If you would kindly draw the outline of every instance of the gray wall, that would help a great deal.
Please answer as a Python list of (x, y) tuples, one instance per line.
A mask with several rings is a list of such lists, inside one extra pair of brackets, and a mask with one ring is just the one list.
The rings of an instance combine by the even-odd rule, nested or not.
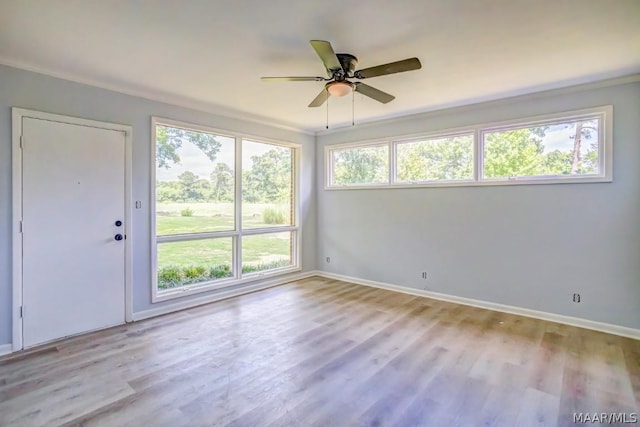
[[(422, 132), (612, 104), (614, 108), (614, 163), (612, 183), (396, 189), (374, 189), (332, 191), (318, 189), (318, 267), (328, 272), (475, 299), (544, 311), (640, 329), (640, 82), (615, 86), (555, 91), (361, 126), (318, 136), (317, 159), (318, 185), (324, 184), (323, 149), (325, 145)], [(582, 293), (582, 303), (571, 302), (573, 292)], [(429, 272), (426, 282), (420, 278), (422, 270)], [(324, 262), (329, 255), (332, 263)]]
[[(134, 313), (151, 308), (150, 265), (150, 190), (149, 171), (151, 159), (151, 116), (157, 116), (286, 141), (302, 144), (301, 181), (301, 221), (303, 237), (302, 258), (303, 271), (315, 270), (316, 215), (315, 198), (315, 163), (314, 140), (312, 136), (236, 119), (227, 118), (122, 94), (8, 67), (0, 66), (0, 345), (11, 342), (12, 266), (11, 244), (11, 107), (18, 107), (96, 120), (133, 125), (133, 199), (143, 201), (143, 208), (133, 211), (132, 235), (133, 259), (133, 293)], [(152, 305), (156, 307), (175, 302), (174, 300)]]

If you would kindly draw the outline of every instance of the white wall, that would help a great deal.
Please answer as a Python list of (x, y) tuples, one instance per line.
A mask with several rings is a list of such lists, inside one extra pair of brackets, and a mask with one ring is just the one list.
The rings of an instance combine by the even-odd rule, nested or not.
[(301, 221), (303, 237), (302, 266), (304, 271), (315, 270), (315, 236), (316, 230), (314, 140), (312, 136), (237, 119), (227, 118), (131, 96), (8, 67), (0, 66), (0, 346), (11, 342), (11, 304), (12, 298), (11, 261), (11, 107), (18, 107), (90, 119), (131, 125), (133, 129), (133, 200), (142, 200), (142, 209), (133, 210), (132, 238), (133, 256), (133, 299), (134, 313), (174, 303), (175, 300), (151, 305), (150, 264), (150, 191), (149, 170), (151, 162), (151, 115), (205, 125), (221, 129), (240, 132), (302, 144), (301, 181)]
[[(328, 272), (474, 299), (532, 309), (640, 329), (640, 82), (606, 87), (587, 87), (543, 93), (360, 126), (318, 136), (317, 159), (318, 185), (324, 182), (323, 155), (325, 145), (437, 130), (611, 104), (614, 108), (613, 183), (397, 189), (318, 190), (318, 267)], [(582, 303), (572, 303), (573, 292), (581, 293)], [(427, 281), (421, 278), (421, 271), (428, 271)], [(331, 264), (324, 262), (329, 255)]]

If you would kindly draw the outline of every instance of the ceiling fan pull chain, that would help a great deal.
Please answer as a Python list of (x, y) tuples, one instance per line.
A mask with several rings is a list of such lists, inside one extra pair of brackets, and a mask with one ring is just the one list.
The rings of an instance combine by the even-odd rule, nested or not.
[(354, 120), (355, 114), (355, 91), (352, 91), (352, 126), (356, 125), (355, 124), (355, 118)]
[(329, 97), (327, 92), (326, 107), (327, 105), (326, 114), (326, 129), (330, 128), (329, 127)]

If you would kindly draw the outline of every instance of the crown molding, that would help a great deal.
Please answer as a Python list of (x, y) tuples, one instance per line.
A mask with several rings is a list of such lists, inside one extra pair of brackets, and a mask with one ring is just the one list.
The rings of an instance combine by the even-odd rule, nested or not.
[(130, 96), (141, 98), (170, 105), (191, 109), (215, 115), (224, 118), (243, 121), (278, 129), (311, 136), (315, 136), (315, 132), (284, 122), (210, 103), (199, 101), (193, 99), (151, 90), (137, 89), (117, 84), (110, 84), (94, 79), (83, 77), (76, 74), (57, 71), (0, 56), (0, 65), (35, 73), (72, 82), (107, 90)]
[[(47, 68), (0, 56), (0, 65), (44, 75), (60, 79), (166, 104), (191, 109), (229, 119), (245, 121), (259, 125), (316, 137), (352, 131), (354, 127), (350, 125), (340, 126), (326, 130), (300, 127), (288, 122), (280, 121), (215, 104), (152, 90), (137, 89), (118, 84), (110, 84), (94, 79), (83, 77), (76, 74), (56, 71)], [(606, 77), (600, 76), (599, 80), (586, 81), (585, 78), (570, 81), (558, 82), (497, 94), (438, 105), (417, 111), (410, 111), (387, 117), (364, 120), (356, 125), (357, 129), (368, 128), (424, 118), (428, 118), (457, 111), (461, 112), (484, 106), (488, 106), (536, 99), (554, 94), (564, 94), (636, 82), (640, 81), (640, 72), (614, 77)]]
[(366, 129), (388, 124), (393, 124), (422, 119), (429, 119), (441, 115), (467, 111), (482, 107), (488, 107), (533, 100), (555, 95), (560, 95), (632, 83), (640, 82), (640, 72), (616, 77), (604, 78), (599, 80), (587, 82), (580, 82), (558, 83), (489, 96), (462, 101), (438, 105), (427, 109), (399, 114), (394, 117), (380, 118), (356, 123), (355, 127), (349, 124), (326, 130), (319, 130), (314, 133), (316, 137), (334, 134), (347, 133), (356, 129)]

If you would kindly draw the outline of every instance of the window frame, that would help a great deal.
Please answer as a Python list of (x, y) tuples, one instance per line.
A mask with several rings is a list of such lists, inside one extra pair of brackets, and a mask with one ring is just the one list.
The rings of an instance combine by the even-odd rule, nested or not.
[[(565, 184), (572, 183), (604, 183), (613, 181), (613, 105), (595, 107), (501, 121), (489, 122), (468, 126), (362, 141), (328, 145), (324, 146), (325, 166), (324, 190), (332, 190), (406, 188), (455, 187), (515, 185)], [(488, 132), (562, 123), (595, 118), (599, 119), (598, 138), (599, 145), (598, 152), (599, 173), (584, 175), (556, 175), (502, 178), (484, 178), (484, 134)], [(473, 134), (473, 180), (467, 180), (398, 182), (396, 178), (397, 164), (397, 144), (469, 134)], [(336, 185), (332, 184), (333, 176), (332, 151), (363, 147), (372, 145), (387, 145), (389, 150), (389, 183), (380, 184)]]
[[(400, 139), (394, 139), (391, 143), (391, 147), (394, 152), (393, 158), (394, 164), (393, 184), (400, 186), (430, 185), (435, 184), (445, 185), (459, 183), (472, 183), (477, 175), (477, 165), (475, 161), (475, 145), (476, 135), (474, 129), (468, 129), (465, 131), (451, 131), (444, 133), (439, 132), (433, 135), (422, 135), (419, 137), (415, 137)], [(398, 157), (398, 146), (403, 144), (412, 143), (426, 142), (431, 140), (435, 140), (470, 135), (472, 138), (472, 175), (470, 179), (448, 180), (437, 180), (405, 181), (398, 181), (397, 173), (398, 169), (397, 161)]]
[[(151, 299), (154, 303), (199, 293), (253, 282), (266, 278), (270, 278), (301, 271), (301, 252), (302, 236), (300, 224), (300, 175), (301, 145), (245, 133), (218, 129), (208, 126), (154, 116), (151, 119), (150, 204), (151, 264)], [(157, 126), (174, 127), (197, 132), (203, 132), (234, 139), (234, 229), (230, 230), (196, 233), (187, 233), (161, 236), (157, 236), (156, 187), (156, 173), (157, 167), (156, 150), (157, 144), (156, 140)], [(244, 140), (248, 140), (292, 149), (292, 224), (265, 228), (242, 229), (242, 152)], [(232, 237), (232, 277), (191, 284), (162, 291), (158, 289), (158, 265), (157, 253), (158, 243), (214, 239), (212, 238)], [(293, 245), (291, 257), (292, 265), (257, 272), (242, 274), (242, 236), (263, 235), (279, 232), (291, 232)]]
[(369, 188), (374, 187), (387, 186), (391, 183), (392, 176), (396, 168), (392, 167), (394, 158), (387, 140), (374, 140), (363, 143), (356, 142), (356, 143), (339, 144), (325, 147), (325, 170), (330, 171), (330, 175), (327, 175), (328, 179), (327, 183), (331, 183), (333, 179), (334, 159), (333, 152), (338, 151), (343, 151), (350, 148), (358, 148), (381, 147), (387, 146), (388, 154), (388, 160), (387, 183), (353, 184), (339, 184), (341, 185), (331, 184), (331, 188)]

